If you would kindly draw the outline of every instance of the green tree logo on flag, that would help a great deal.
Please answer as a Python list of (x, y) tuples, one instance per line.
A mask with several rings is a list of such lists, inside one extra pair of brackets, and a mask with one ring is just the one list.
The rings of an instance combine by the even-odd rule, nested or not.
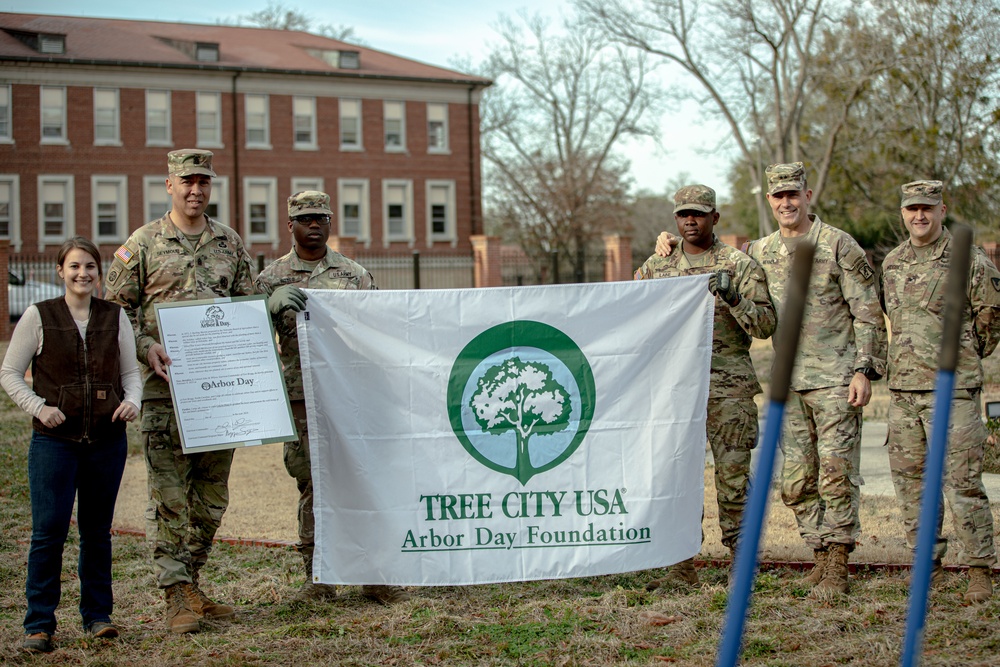
[(515, 477), (524, 485), (531, 477), (561, 464), (580, 446), (589, 428), (594, 412), (596, 394), (592, 369), (584, 354), (570, 338), (554, 327), (534, 321), (513, 321), (493, 327), (475, 337), (456, 359), (449, 381), (448, 398), (449, 417), (454, 431), (465, 449), (484, 466)]

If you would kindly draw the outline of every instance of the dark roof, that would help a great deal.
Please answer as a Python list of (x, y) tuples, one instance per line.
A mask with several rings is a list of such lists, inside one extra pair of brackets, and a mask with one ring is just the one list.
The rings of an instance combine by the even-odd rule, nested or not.
[[(48, 62), (195, 67), (210, 69), (287, 72), (352, 77), (402, 79), (489, 85), (489, 80), (412, 60), (380, 51), (305, 32), (245, 27), (26, 14), (0, 13), (0, 59), (37, 60)], [(61, 54), (41, 53), (14, 35), (18, 33), (65, 35), (65, 52)], [(327, 51), (354, 51), (359, 53), (360, 68), (355, 69), (339, 68), (310, 53), (309, 49)], [(219, 44), (218, 62), (197, 61), (192, 50), (195, 43)]]

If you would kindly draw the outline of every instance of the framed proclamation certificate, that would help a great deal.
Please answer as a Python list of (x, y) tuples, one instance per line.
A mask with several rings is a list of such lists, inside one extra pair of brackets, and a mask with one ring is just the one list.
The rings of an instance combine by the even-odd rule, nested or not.
[(162, 343), (172, 362), (168, 368), (170, 388), (184, 454), (297, 440), (297, 435), (284, 382), (273, 328), (264, 295), (155, 304), (155, 311)]

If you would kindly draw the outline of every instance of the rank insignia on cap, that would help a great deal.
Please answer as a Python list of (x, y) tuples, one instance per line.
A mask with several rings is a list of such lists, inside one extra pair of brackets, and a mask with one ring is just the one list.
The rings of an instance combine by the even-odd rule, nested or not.
[(127, 247), (123, 245), (115, 252), (115, 256), (122, 260), (123, 262), (127, 263), (135, 254), (127, 248)]

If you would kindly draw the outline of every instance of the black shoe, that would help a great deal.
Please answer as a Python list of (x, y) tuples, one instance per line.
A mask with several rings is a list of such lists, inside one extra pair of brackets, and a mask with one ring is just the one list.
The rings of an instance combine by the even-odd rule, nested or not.
[(98, 638), (112, 639), (116, 638), (120, 635), (120, 631), (118, 627), (109, 621), (96, 621), (89, 626), (88, 631), (93, 637)]
[(22, 643), (22, 650), (29, 652), (48, 653), (52, 652), (54, 648), (51, 637), (48, 633), (41, 632), (28, 635), (26, 635)]

